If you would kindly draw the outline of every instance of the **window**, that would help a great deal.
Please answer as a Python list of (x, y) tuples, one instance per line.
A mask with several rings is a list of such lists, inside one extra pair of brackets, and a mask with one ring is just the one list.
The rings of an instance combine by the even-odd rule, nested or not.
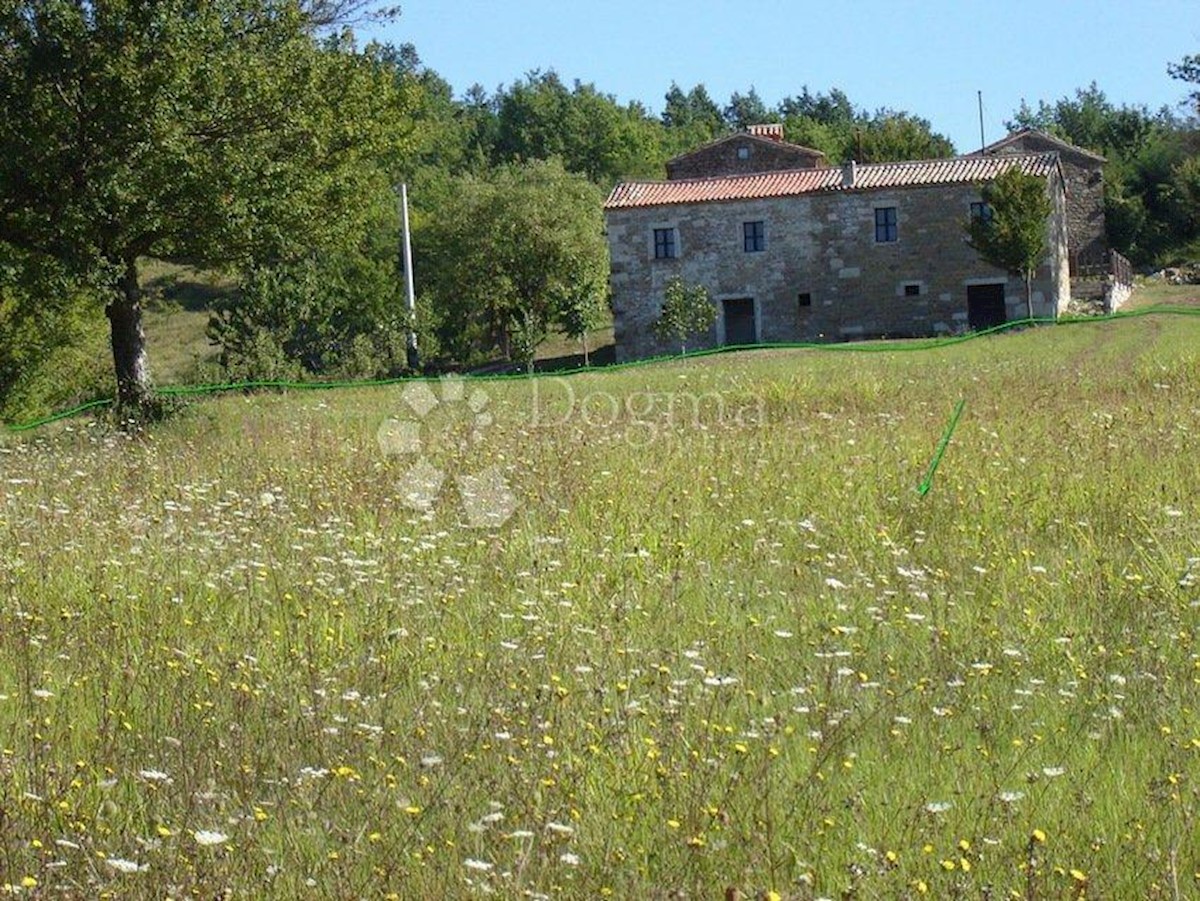
[(915, 296), (920, 296), (921, 292), (921, 287), (920, 283), (905, 283), (903, 286), (903, 292), (904, 296), (912, 297)]
[(656, 228), (653, 230), (654, 236), (654, 259), (670, 259), (678, 257), (675, 228)]
[(812, 306), (812, 296), (810, 292), (800, 292), (797, 297), (798, 308), (807, 308)]
[(763, 221), (753, 221), (743, 223), (744, 247), (744, 251), (748, 253), (765, 251), (765, 225)]
[(875, 243), (892, 243), (898, 241), (897, 216), (897, 209), (893, 207), (875, 208)]
[(740, 160), (748, 160), (750, 156), (750, 147), (743, 145), (737, 148), (737, 158)]
[(970, 218), (972, 222), (977, 221), (981, 221), (990, 225), (993, 219), (994, 212), (991, 206), (984, 202), (974, 202), (970, 204)]

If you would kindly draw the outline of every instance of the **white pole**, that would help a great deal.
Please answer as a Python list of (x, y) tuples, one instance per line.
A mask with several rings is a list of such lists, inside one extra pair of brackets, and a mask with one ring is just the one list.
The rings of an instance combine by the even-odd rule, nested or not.
[(420, 368), (415, 326), (415, 296), (410, 232), (406, 184), (401, 183), (401, 200), (403, 243), (403, 253), (406, 293), (406, 307), (408, 324), (407, 339), (407, 363), (411, 369)]

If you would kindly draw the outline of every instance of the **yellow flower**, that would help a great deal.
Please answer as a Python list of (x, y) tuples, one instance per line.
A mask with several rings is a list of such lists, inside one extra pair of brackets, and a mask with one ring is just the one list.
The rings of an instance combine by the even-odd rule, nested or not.
[(1035, 829), (1032, 833), (1032, 839), (1038, 843), (1044, 843), (1046, 840), (1046, 833), (1040, 829)]

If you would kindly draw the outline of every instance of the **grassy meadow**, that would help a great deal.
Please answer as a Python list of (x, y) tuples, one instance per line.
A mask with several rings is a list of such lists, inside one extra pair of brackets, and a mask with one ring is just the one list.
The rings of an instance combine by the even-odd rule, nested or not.
[[(1190, 898), (1200, 892), (1200, 316), (1161, 316), (1033, 329), (931, 350), (745, 352), (569, 376), (206, 399), (139, 438), (82, 418), (0, 441), (0, 890), (28, 897), (562, 898), (862, 898)], [(916, 492), (956, 402), (967, 405), (927, 496)]]

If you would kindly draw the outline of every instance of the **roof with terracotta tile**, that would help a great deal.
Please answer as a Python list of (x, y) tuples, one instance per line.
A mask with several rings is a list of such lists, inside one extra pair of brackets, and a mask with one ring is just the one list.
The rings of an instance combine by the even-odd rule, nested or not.
[(1025, 155), (981, 156), (889, 163), (855, 165), (852, 184), (847, 177), (847, 167), (828, 167), (687, 180), (621, 183), (616, 186), (605, 203), (605, 209), (615, 209), (786, 197), (819, 193), (879, 190), (892, 188), (987, 182), (1014, 165), (1028, 174), (1046, 178), (1060, 166), (1057, 152)]

